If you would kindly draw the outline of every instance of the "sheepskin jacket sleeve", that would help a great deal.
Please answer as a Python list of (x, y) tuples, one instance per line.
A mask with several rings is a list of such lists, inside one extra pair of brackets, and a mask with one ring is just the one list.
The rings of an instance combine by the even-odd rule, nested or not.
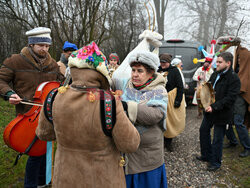
[(136, 123), (141, 124), (139, 125), (150, 126), (154, 126), (155, 124), (159, 124), (165, 116), (164, 117), (164, 112), (158, 107), (151, 107), (145, 104), (138, 104), (137, 118)]
[(47, 141), (51, 141), (56, 139), (56, 137), (53, 124), (49, 122), (45, 116), (44, 112), (44, 108), (43, 106), (40, 112), (39, 121), (38, 126), (36, 130), (36, 134), (39, 138), (39, 139)]
[(117, 100), (116, 103), (116, 123), (112, 131), (112, 135), (117, 148), (120, 151), (127, 153), (135, 152), (139, 146), (140, 142), (140, 136), (137, 130), (127, 117), (123, 109), (121, 101)]

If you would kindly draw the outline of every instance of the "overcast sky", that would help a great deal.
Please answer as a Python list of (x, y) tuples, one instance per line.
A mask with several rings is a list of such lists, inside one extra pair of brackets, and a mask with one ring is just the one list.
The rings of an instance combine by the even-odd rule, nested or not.
[[(168, 8), (167, 9), (165, 13), (166, 15), (165, 24), (165, 40), (172, 39), (176, 38), (189, 40), (191, 38), (190, 34), (186, 33), (180, 33), (178, 29), (180, 25), (187, 25), (189, 24), (188, 19), (192, 19), (193, 18), (184, 17), (186, 18), (181, 18), (179, 17), (188, 14), (174, 3), (173, 0), (169, 0)], [(238, 36), (242, 39), (241, 45), (247, 47), (250, 51), (250, 0), (240, 0), (236, 1), (239, 5), (245, 9), (246, 10), (243, 10), (239, 11), (238, 16), (239, 23), (236, 24), (239, 25), (240, 21), (243, 17), (243, 15), (246, 21), (242, 27), (241, 28)], [(236, 2), (233, 0), (229, 0), (229, 2)], [(232, 33), (233, 36), (236, 33)], [(170, 8), (170, 7), (174, 7), (175, 8)], [(167, 31), (166, 29), (167, 27), (168, 29)], [(178, 18), (180, 19), (175, 19)]]

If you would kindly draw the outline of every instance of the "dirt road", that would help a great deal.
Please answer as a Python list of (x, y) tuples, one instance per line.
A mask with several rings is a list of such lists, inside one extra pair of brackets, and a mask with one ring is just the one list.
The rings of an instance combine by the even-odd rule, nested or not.
[[(207, 166), (207, 163), (201, 162), (195, 159), (195, 156), (200, 154), (199, 137), (199, 128), (201, 124), (202, 118), (197, 118), (197, 111), (196, 106), (188, 106), (186, 114), (186, 126), (184, 132), (174, 138), (172, 143), (174, 150), (173, 152), (167, 152), (165, 149), (165, 158), (167, 175), (168, 181), (168, 185), (170, 188), (175, 187), (179, 188), (186, 187), (217, 187), (216, 184), (222, 184), (230, 187), (230, 185), (226, 185), (223, 180), (221, 180), (216, 172), (209, 172), (206, 170)], [(223, 167), (220, 169), (223, 170)]]

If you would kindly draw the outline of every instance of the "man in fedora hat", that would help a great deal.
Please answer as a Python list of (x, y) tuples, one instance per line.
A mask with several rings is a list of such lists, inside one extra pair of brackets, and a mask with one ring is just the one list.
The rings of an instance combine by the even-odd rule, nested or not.
[[(27, 112), (32, 106), (26, 105), (20, 103), (22, 99), (32, 100), (38, 85), (45, 81), (62, 80), (64, 76), (60, 73), (59, 68), (56, 62), (50, 55), (48, 51), (51, 44), (51, 39), (50, 35), (51, 31), (49, 28), (42, 27), (38, 27), (26, 32), (26, 34), (28, 37), (28, 47), (24, 47), (19, 54), (14, 54), (3, 62), (2, 66), (0, 69), (0, 94), (4, 96), (5, 100), (8, 100), (10, 104), (15, 105), (16, 110), (16, 114), (23, 114)], [(45, 172), (46, 154), (41, 156), (37, 157), (30, 156), (27, 161), (26, 167), (24, 187), (28, 188), (32, 187), (36, 187), (41, 184), (45, 184)], [(12, 87), (10, 87), (9, 83), (12, 83)]]

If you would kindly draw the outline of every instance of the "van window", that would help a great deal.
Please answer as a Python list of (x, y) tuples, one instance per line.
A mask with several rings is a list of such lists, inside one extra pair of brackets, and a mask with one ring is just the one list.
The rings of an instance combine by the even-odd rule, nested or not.
[(172, 55), (172, 59), (176, 57), (181, 59), (183, 63), (183, 70), (182, 70), (185, 80), (186, 84), (190, 87), (187, 89), (185, 89), (185, 94), (187, 103), (191, 103), (189, 102), (193, 99), (194, 91), (195, 93), (196, 82), (192, 79), (193, 75), (198, 68), (198, 67), (202, 65), (200, 63), (196, 64), (193, 63), (193, 59), (195, 58), (199, 59), (203, 58), (202, 53), (198, 51), (198, 48), (201, 44), (199, 42), (191, 41), (179, 40), (173, 39), (175, 40), (162, 41), (162, 45), (159, 50), (159, 54), (166, 53), (168, 53)]
[(193, 59), (196, 58), (197, 58), (198, 51), (199, 50), (195, 48), (181, 47), (174, 47), (176, 48), (170, 47), (164, 47), (160, 48), (160, 54), (162, 53), (166, 53), (166, 52), (174, 56), (172, 57), (174, 58), (176, 57), (181, 59), (183, 63), (183, 69), (186, 70), (190, 70), (198, 67), (197, 66), (197, 65), (193, 63)]

